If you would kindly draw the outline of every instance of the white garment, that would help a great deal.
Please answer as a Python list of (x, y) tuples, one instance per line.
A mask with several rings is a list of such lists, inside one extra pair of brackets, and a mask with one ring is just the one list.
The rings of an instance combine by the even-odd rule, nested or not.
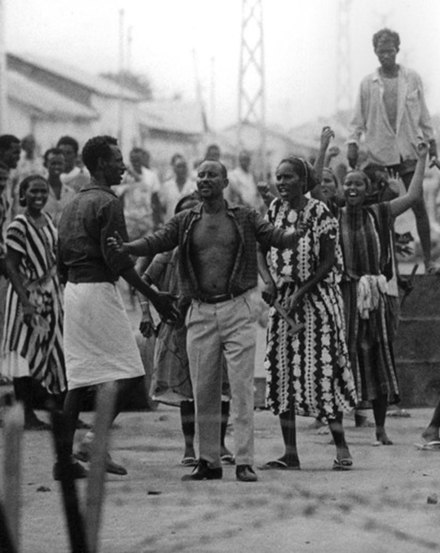
[(115, 284), (106, 282), (73, 284), (68, 282), (65, 289), (64, 302), (64, 348), (68, 386), (69, 390), (117, 380), (133, 378), (145, 375), (140, 353), (119, 291)]
[(28, 360), (21, 356), (15, 351), (10, 351), (5, 354), (0, 360), (0, 374), (5, 378), (12, 381), (13, 378), (29, 377), (31, 375)]
[(164, 218), (164, 222), (167, 222), (174, 214), (175, 207), (181, 198), (196, 191), (196, 186), (193, 180), (188, 178), (181, 189), (178, 187), (175, 176), (164, 182), (161, 188), (159, 196), (161, 204), (165, 210)]
[(229, 173), (229, 192), (226, 188), (226, 193), (232, 202), (237, 201), (237, 195), (239, 199), (238, 202), (253, 208), (258, 208), (261, 204), (262, 200), (258, 192), (253, 174), (249, 172), (245, 172), (241, 167), (237, 167)]

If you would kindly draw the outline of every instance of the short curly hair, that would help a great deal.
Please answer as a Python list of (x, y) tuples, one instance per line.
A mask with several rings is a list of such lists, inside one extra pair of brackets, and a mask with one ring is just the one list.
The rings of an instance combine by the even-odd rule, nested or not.
[(400, 44), (400, 37), (398, 33), (388, 28), (384, 28), (374, 33), (372, 40), (374, 49), (376, 50), (380, 42), (385, 40), (388, 41), (393, 42), (397, 50), (399, 50)]
[(111, 158), (112, 154), (111, 146), (117, 146), (117, 139), (107, 135), (100, 135), (92, 138), (87, 141), (82, 151), (82, 159), (84, 164), (90, 173), (93, 174), (96, 170), (99, 158), (107, 160)]
[(20, 182), (19, 187), (19, 204), (22, 208), (26, 206), (26, 201), (25, 194), (31, 183), (37, 181), (41, 181), (45, 183), (48, 188), (48, 182), (46, 178), (38, 174), (31, 174), (26, 177)]

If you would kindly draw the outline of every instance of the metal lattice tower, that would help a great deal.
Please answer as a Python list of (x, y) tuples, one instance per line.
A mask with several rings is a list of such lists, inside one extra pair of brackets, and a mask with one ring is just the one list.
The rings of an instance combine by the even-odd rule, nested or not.
[(260, 131), (259, 155), (255, 162), (259, 161), (260, 167), (257, 168), (263, 175), (266, 156), (266, 122), (264, 53), (262, 0), (242, 0), (242, 12), (239, 81), (238, 116), (238, 141), (239, 147), (243, 147), (243, 129), (245, 124), (252, 124)]
[(337, 40), (337, 58), (336, 56), (337, 70), (336, 99), (336, 111), (338, 112), (352, 108), (352, 83), (351, 74), (350, 51), (350, 7), (352, 0), (339, 0), (338, 11)]

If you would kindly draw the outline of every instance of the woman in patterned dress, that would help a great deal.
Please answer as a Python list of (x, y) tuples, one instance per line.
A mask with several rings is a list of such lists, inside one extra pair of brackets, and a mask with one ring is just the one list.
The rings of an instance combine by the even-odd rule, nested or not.
[(426, 157), (428, 149), (425, 143), (418, 145), (418, 160), (415, 172), (407, 192), (403, 195), (392, 200), (370, 205), (365, 205), (370, 186), (368, 178), (362, 171), (355, 170), (348, 173), (343, 184), (346, 206), (340, 209), (338, 216), (344, 264), (344, 272), (341, 284), (344, 302), (347, 337), (351, 365), (355, 378), (357, 393), (360, 401), (372, 403), (376, 429), (377, 444), (391, 445), (392, 443), (385, 430), (386, 413), (388, 405), (399, 401), (399, 391), (393, 351), (393, 340), (395, 328), (390, 290), (393, 280), (393, 250), (390, 234), (395, 217), (407, 210), (422, 196), (422, 187)]
[[(277, 188), (280, 196), (271, 203), (266, 218), (276, 226), (283, 228), (295, 226), (303, 232), (296, 249), (270, 250), (266, 257), (269, 273), (262, 272), (266, 285), (265, 295), (272, 303), (269, 316), (265, 365), (267, 373), (267, 405), (279, 416), (285, 449), (284, 456), (259, 467), (263, 469), (300, 469), (300, 464), (297, 449), (295, 415), (308, 415), (328, 423), (336, 446), (336, 457), (333, 464), (333, 469), (348, 470), (353, 466), (342, 423), (343, 413), (353, 409), (357, 401), (353, 376), (351, 371), (345, 337), (342, 297), (339, 286), (341, 259), (338, 243), (338, 223), (323, 202), (305, 196), (305, 192), (313, 186), (312, 169), (307, 162), (299, 158), (288, 158), (281, 161), (276, 171)], [(296, 323), (304, 326), (292, 336), (289, 326), (281, 314), (278, 305), (285, 309)]]
[(1, 373), (6, 377), (12, 378), (16, 398), (24, 403), (25, 417), (25, 428), (39, 430), (48, 428), (47, 424), (38, 419), (32, 408), (32, 378), (38, 381), (50, 394), (60, 394), (66, 388), (64, 359), (62, 347), (62, 320), (63, 314), (60, 283), (57, 276), (56, 259), (57, 233), (50, 217), (42, 211), (48, 198), (48, 183), (44, 178), (38, 175), (27, 176), (20, 184), (19, 191), (20, 206), (26, 207), (24, 213), (16, 216), (7, 228), (6, 239), (7, 252), (6, 257), (7, 268), (10, 281), (7, 292), (5, 321), (2, 345)]

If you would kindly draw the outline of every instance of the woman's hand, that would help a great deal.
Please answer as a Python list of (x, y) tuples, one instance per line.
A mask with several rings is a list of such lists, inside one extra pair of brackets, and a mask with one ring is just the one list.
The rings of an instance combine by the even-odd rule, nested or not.
[(330, 140), (335, 137), (335, 134), (333, 130), (329, 126), (325, 126), (322, 128), (320, 140), (321, 144), (321, 150), (322, 148), (325, 152), (330, 144)]
[(22, 306), (22, 312), (23, 320), (25, 324), (31, 326), (34, 318), (34, 317), (37, 313), (36, 307), (33, 304), (29, 303), (27, 304)]
[(417, 154), (420, 159), (425, 159), (428, 154), (429, 150), (429, 146), (426, 142), (422, 141), (418, 143), (416, 149)]
[(288, 303), (287, 304), (287, 310), (289, 314), (290, 317), (293, 317), (294, 315), (299, 302), (304, 295), (306, 291), (303, 287), (299, 287), (293, 294), (289, 299)]
[(127, 248), (123, 241), (122, 237), (120, 235), (116, 230), (113, 236), (114, 237), (108, 237), (107, 240), (107, 245), (109, 249), (118, 253), (127, 253)]

